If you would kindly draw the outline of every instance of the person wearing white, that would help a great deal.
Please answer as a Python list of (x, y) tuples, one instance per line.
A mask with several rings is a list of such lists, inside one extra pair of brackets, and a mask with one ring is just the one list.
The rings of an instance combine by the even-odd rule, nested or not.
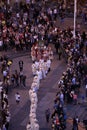
[(37, 70), (36, 74), (38, 77), (40, 81), (42, 78), (42, 72), (39, 68), (39, 70)]
[(60, 101), (62, 104), (63, 106), (64, 102), (64, 95), (61, 91), (60, 94)]
[(46, 76), (48, 72), (48, 68), (46, 60), (44, 63), (44, 68), (45, 74)]
[(4, 46), (3, 45), (3, 41), (4, 40), (0, 39), (0, 47)]
[(27, 130), (31, 130), (31, 126), (30, 122), (29, 122), (26, 127)]
[(36, 68), (35, 63), (32, 64), (32, 68), (33, 76), (37, 75), (36, 74)]
[(7, 75), (7, 71), (5, 69), (3, 72), (3, 82), (7, 81), (6, 80)]
[(21, 102), (20, 101), (20, 94), (17, 92), (15, 95), (16, 104), (17, 103)]
[(42, 79), (42, 68), (39, 68), (40, 80)]
[(38, 92), (36, 91), (40, 88), (39, 87), (37, 83), (32, 83), (31, 88), (34, 92)]
[(51, 60), (49, 59), (47, 59), (47, 60), (48, 72), (50, 71), (51, 64)]
[(44, 62), (41, 64), (42, 70), (42, 75), (44, 79), (46, 76), (46, 74)]
[(35, 66), (37, 70), (39, 67), (39, 62), (37, 61), (35, 61)]
[(36, 59), (35, 50), (31, 49), (31, 56), (33, 63)]
[(3, 72), (3, 76), (6, 77), (7, 75), (7, 71), (5, 69)]
[(49, 52), (49, 58), (52, 62), (53, 58), (53, 51), (51, 49)]

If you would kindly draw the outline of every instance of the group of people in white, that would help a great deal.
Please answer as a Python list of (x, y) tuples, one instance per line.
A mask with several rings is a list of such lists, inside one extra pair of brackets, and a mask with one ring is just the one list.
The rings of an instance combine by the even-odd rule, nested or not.
[[(31, 89), (29, 91), (29, 95), (31, 103), (29, 117), (29, 122), (26, 127), (27, 130), (39, 130), (39, 126), (38, 121), (36, 117), (36, 113), (37, 105), (38, 101), (37, 92), (40, 86), (40, 81), (45, 78), (46, 78), (47, 73), (50, 71), (50, 70), (52, 59), (49, 58), (49, 54), (44, 60), (43, 58), (33, 62), (32, 67), (33, 77), (34, 75), (33, 81), (31, 85)], [(47, 49), (47, 48), (48, 47), (44, 48)], [(31, 51), (33, 51), (32, 48)], [(32, 52), (31, 53), (32, 55)]]
[[(53, 52), (50, 46), (42, 46), (44, 47), (40, 49), (42, 50), (40, 50), (39, 46), (35, 45), (37, 46), (34, 45), (31, 49), (31, 53), (32, 61), (33, 61), (32, 68), (33, 76), (37, 75), (39, 79), (40, 80), (46, 77), (46, 76), (50, 70), (51, 63), (53, 59)], [(33, 58), (33, 52), (36, 51), (34, 54), (36, 53), (36, 55), (35, 54)], [(38, 51), (39, 52), (43, 52), (41, 54), (38, 54)], [(34, 49), (38, 48), (37, 49), (37, 50)], [(38, 55), (37, 57), (37, 53)], [(35, 60), (34, 58), (35, 56)], [(39, 60), (38, 58), (39, 56)]]

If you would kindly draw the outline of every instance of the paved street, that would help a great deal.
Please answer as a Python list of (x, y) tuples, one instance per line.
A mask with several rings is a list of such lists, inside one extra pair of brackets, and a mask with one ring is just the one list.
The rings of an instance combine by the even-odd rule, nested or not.
[[(17, 87), (13, 87), (9, 88), (9, 92), (8, 96), (9, 100), (9, 106), (11, 114), (11, 120), (9, 130), (25, 130), (26, 128), (26, 124), (27, 124), (29, 120), (28, 119), (30, 104), (28, 93), (28, 91), (30, 88), (32, 81), (33, 77), (31, 69), (31, 66), (32, 62), (30, 57), (29, 54), (21, 55), (20, 55), (17, 57), (16, 58), (17, 54), (14, 54), (13, 64), (11, 68), (11, 73), (13, 73), (16, 68), (19, 72), (18, 63), (18, 62), (21, 58), (24, 62), (24, 75), (25, 73), (27, 77), (26, 84), (27, 84), (26, 87), (21, 87), (23, 86)], [(39, 102), (38, 100), (37, 116), (40, 126), (41, 130), (44, 129), (44, 130), (50, 128), (50, 124), (47, 126), (45, 119), (45, 110), (49, 107), (51, 110), (52, 112), (53, 102), (54, 98), (58, 88), (57, 87), (57, 83), (60, 78), (63, 71), (65, 71), (66, 67), (66, 64), (64, 60), (58, 61), (57, 55), (55, 55), (51, 67), (51, 72), (47, 75), (46, 79), (42, 80), (40, 84), (40, 88), (38, 92), (38, 96)], [(19, 105), (16, 104), (15, 99), (15, 93), (18, 92), (19, 92), (21, 96), (21, 101)], [(11, 57), (11, 54), (8, 55)]]
[[(9, 100), (9, 107), (11, 114), (11, 120), (9, 128), (9, 130), (26, 130), (26, 124), (27, 124), (29, 120), (28, 115), (29, 115), (30, 103), (28, 92), (28, 91), (30, 88), (33, 78), (31, 68), (32, 61), (31, 60), (29, 53), (24, 53), (26, 54), (14, 54), (13, 60), (13, 64), (11, 68), (11, 73), (13, 73), (16, 68), (19, 72), (18, 63), (18, 62), (20, 59), (24, 61), (24, 74), (26, 74), (27, 78), (26, 85), (27, 83), (26, 87), (21, 87), (23, 86), (17, 87), (13, 87), (9, 88), (9, 92), (8, 96)], [(47, 75), (46, 79), (42, 80), (40, 84), (40, 88), (38, 92), (38, 101), (37, 114), (37, 118), (40, 126), (40, 130), (51, 130), (51, 118), (49, 124), (46, 123), (45, 116), (45, 110), (49, 107), (52, 113), (53, 107), (53, 103), (57, 90), (58, 92), (57, 84), (62, 74), (66, 69), (67, 66), (63, 57), (61, 61), (58, 60), (56, 53), (55, 55), (55, 49), (54, 52), (54, 59), (51, 66), (51, 70), (49, 74)], [(75, 114), (77, 114), (82, 121), (86, 116), (87, 114), (86, 110), (87, 106), (85, 104), (71, 105), (72, 104), (66, 105), (65, 103), (65, 107), (67, 111), (67, 117), (68, 115), (67, 124), (67, 130), (71, 130), (72, 128), (72, 119)], [(18, 92), (19, 92), (21, 96), (21, 100), (20, 104), (16, 104), (15, 99), (15, 93)], [(83, 89), (81, 89), (82, 93), (84, 93)], [(79, 127), (83, 130), (82, 125), (81, 127)], [(10, 57), (13, 55), (9, 54)], [(80, 100), (80, 96), (79, 94), (79, 98)]]

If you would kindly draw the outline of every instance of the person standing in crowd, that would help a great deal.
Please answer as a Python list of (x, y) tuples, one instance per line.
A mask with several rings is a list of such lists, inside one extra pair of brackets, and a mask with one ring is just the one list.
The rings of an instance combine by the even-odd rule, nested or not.
[(23, 80), (22, 78), (23, 82), (22, 80), (23, 83), (23, 86), (26, 87), (26, 75), (23, 75)]
[(20, 83), (20, 85), (22, 85), (24, 80), (23, 79), (23, 73), (22, 69), (19, 73)]
[(50, 109), (48, 109), (50, 108), (46, 109), (45, 114), (46, 118), (46, 122), (49, 123), (50, 115)]
[(76, 105), (77, 103), (77, 94), (75, 92), (73, 95), (73, 104)]
[(19, 63), (19, 68), (21, 72), (23, 69), (23, 64), (24, 64), (22, 60), (20, 60)]
[(19, 104), (20, 100), (20, 94), (17, 92), (15, 95), (15, 99), (17, 104)]
[(11, 83), (13, 87), (15, 83), (15, 75), (13, 73), (11, 76)]
[(78, 117), (75, 118), (74, 116), (73, 121), (73, 130), (78, 130)]
[(60, 44), (59, 39), (56, 39), (55, 44), (56, 53), (58, 54), (58, 51), (60, 47)]
[(2, 130), (7, 130), (5, 126), (5, 124), (3, 124), (3, 126)]
[(77, 130), (77, 123), (75, 117), (73, 119), (73, 126), (72, 130)]
[(5, 84), (7, 76), (7, 71), (5, 70), (3, 70), (3, 81)]
[(5, 124), (6, 130), (10, 129), (9, 128), (9, 125), (11, 116), (9, 112), (7, 112), (6, 119), (6, 123)]
[(62, 52), (61, 48), (59, 48), (58, 51), (58, 59), (61, 60)]

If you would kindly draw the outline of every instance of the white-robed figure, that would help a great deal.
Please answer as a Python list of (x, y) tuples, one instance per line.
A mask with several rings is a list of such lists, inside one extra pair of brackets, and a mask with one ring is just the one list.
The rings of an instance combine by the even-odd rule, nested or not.
[(45, 74), (46, 76), (48, 72), (48, 68), (47, 63), (48, 62), (44, 61), (44, 66)]
[(32, 103), (30, 107), (30, 113), (35, 113), (37, 108), (37, 101), (36, 103)]
[(37, 70), (36, 74), (38, 77), (40, 81), (42, 78), (42, 72), (40, 68), (39, 70)]
[(26, 127), (27, 130), (32, 130), (31, 127), (31, 126), (30, 122), (29, 122)]
[(32, 66), (32, 71), (34, 77), (36, 75), (36, 71), (37, 71), (35, 63), (33, 63)]
[(34, 125), (34, 130), (39, 130), (39, 125), (40, 124), (36, 123)]
[(39, 65), (44, 62), (44, 59), (42, 57), (39, 61)]
[(42, 76), (42, 68), (39, 68), (40, 75), (40, 79), (41, 81), (43, 77)]
[(53, 58), (53, 51), (51, 50), (49, 50), (49, 58), (52, 62)]
[(33, 97), (31, 95), (33, 94), (33, 90), (31, 88), (29, 91), (29, 97), (31, 101), (31, 97)]
[(44, 64), (44, 59), (42, 62), (42, 59), (39, 65), (39, 69), (40, 67), (42, 71), (42, 77), (45, 78), (46, 76), (46, 74)]
[(31, 49), (31, 56), (33, 63), (36, 59), (36, 56), (35, 51), (33, 46)]
[(31, 86), (31, 89), (35, 92), (37, 92), (39, 88), (39, 84), (37, 82), (33, 82)]
[(48, 55), (47, 54), (47, 50), (46, 46), (44, 46), (43, 57), (44, 60), (46, 60)]
[[(36, 117), (37, 101), (38, 103), (37, 92), (38, 88), (39, 90), (40, 80), (46, 77), (46, 75), (50, 70), (51, 65), (51, 61), (53, 58), (53, 50), (52, 52), (51, 47), (49, 47), (48, 50), (44, 50), (45, 52), (43, 58), (45, 59), (41, 59), (38, 61), (37, 62), (35, 58), (34, 61), (35, 63), (32, 64), (32, 71), (34, 76), (32, 86), (31, 84), (31, 89), (29, 91), (29, 95), (31, 103), (30, 110), (29, 119), (30, 117), (30, 123), (28, 123), (26, 129), (29, 130), (39, 130), (39, 126), (38, 121)], [(36, 59), (37, 57), (37, 45), (36, 48), (33, 48), (36, 49)], [(44, 49), (46, 49), (45, 47)], [(33, 51), (33, 49), (31, 50)]]
[(36, 113), (30, 113), (29, 118), (30, 116), (31, 128), (33, 130), (34, 130), (34, 119), (36, 119)]
[(47, 59), (47, 61), (48, 73), (51, 69), (51, 60), (49, 59)]
[(33, 80), (34, 83), (37, 83), (37, 85), (40, 85), (40, 81), (38, 76), (36, 75)]
[(39, 68), (39, 62), (37, 61), (35, 61), (35, 66), (38, 71)]

